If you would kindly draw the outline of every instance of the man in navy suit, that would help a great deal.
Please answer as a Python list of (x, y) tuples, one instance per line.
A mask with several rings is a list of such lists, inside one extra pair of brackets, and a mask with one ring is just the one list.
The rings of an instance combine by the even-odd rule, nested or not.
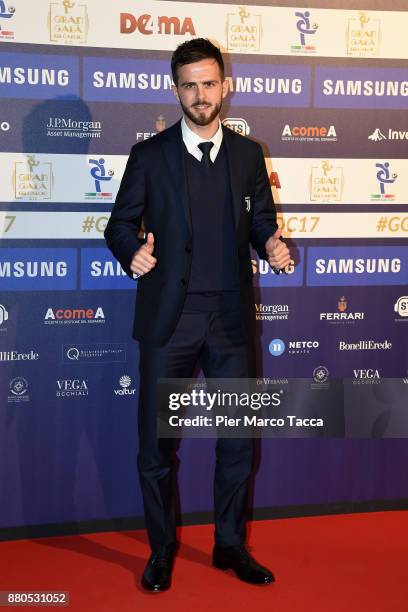
[[(105, 234), (107, 244), (128, 275), (138, 280), (133, 337), (140, 342), (139, 444), (138, 467), (148, 534), (152, 553), (142, 577), (142, 585), (149, 591), (164, 591), (170, 587), (173, 561), (177, 546), (173, 473), (174, 463), (174, 441), (157, 437), (157, 378), (190, 378), (198, 363), (208, 378), (255, 378), (254, 339), (255, 319), (250, 246), (278, 272), (288, 265), (290, 256), (287, 246), (281, 240), (262, 150), (258, 144), (222, 126), (218, 115), (228, 90), (221, 51), (206, 39), (198, 38), (181, 44), (173, 54), (171, 63), (175, 95), (181, 106), (183, 118), (175, 125), (132, 148), (115, 204)], [(248, 479), (251, 472), (254, 440), (218, 438), (216, 448), (216, 464), (214, 484), (215, 526), (214, 566), (221, 569), (231, 568), (242, 581), (265, 585), (274, 581), (273, 574), (254, 560), (244, 546)], [(148, 235), (143, 242), (138, 239), (142, 218)]]

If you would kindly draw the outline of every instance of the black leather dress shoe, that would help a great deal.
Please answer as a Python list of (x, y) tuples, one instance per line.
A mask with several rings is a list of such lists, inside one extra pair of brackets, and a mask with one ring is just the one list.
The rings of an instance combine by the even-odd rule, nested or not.
[(249, 553), (242, 544), (241, 546), (221, 547), (215, 546), (213, 550), (213, 565), (219, 569), (232, 569), (240, 580), (253, 584), (268, 584), (275, 581), (273, 574), (266, 568), (260, 565)]
[(141, 581), (143, 588), (152, 592), (161, 592), (169, 589), (171, 585), (171, 580), (174, 556), (174, 552), (170, 552), (165, 550), (162, 550), (152, 554), (145, 568)]

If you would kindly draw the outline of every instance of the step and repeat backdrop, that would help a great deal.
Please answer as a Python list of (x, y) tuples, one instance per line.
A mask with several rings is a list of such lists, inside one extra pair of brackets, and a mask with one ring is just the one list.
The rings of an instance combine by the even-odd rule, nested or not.
[[(225, 56), (230, 93), (221, 114), (225, 126), (262, 143), (281, 228), (292, 250), (292, 261), (285, 275), (276, 276), (253, 253), (253, 265), (261, 376), (284, 391), (294, 378), (303, 382), (291, 391), (294, 403), (308, 415), (323, 405), (328, 413), (349, 407), (340, 427), (330, 432), (304, 427), (290, 435), (300, 439), (269, 439), (262, 441), (254, 495), (255, 507), (407, 498), (407, 475), (399, 466), (408, 459), (408, 401), (408, 63), (408, 11), (403, 2), (331, 1), (300, 7), (283, 2), (260, 2), (243, 5), (216, 2), (13, 0), (0, 2), (0, 494), (0, 528), (143, 515), (136, 471), (137, 438), (138, 348), (130, 336), (137, 283), (129, 280), (105, 246), (103, 235), (131, 147), (178, 121), (181, 112), (171, 90), (170, 56), (176, 45), (192, 37), (205, 36), (219, 44)], [(213, 440), (187, 440), (182, 443), (180, 477), (182, 507), (185, 513), (212, 509)]]

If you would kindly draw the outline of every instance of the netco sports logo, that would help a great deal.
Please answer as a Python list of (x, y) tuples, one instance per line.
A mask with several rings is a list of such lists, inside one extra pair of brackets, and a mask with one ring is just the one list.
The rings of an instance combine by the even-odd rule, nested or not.
[(320, 345), (319, 340), (291, 340), (286, 343), (281, 339), (275, 337), (269, 344), (269, 351), (271, 355), (276, 357), (280, 356), (287, 350), (288, 354), (292, 355), (299, 354), (308, 354), (318, 349)]

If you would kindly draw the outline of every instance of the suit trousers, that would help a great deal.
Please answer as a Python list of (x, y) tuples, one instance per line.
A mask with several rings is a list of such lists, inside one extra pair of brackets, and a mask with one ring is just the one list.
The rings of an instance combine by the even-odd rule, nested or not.
[[(172, 549), (176, 544), (176, 510), (175, 457), (176, 439), (157, 438), (157, 379), (162, 378), (191, 378), (199, 364), (206, 378), (246, 378), (255, 376), (254, 338), (246, 338), (243, 331), (240, 310), (239, 291), (202, 294), (188, 294), (183, 310), (175, 330), (170, 339), (164, 346), (158, 347), (146, 342), (140, 341), (140, 386), (138, 426), (139, 436), (138, 470), (143, 499), (146, 525), (150, 545), (153, 552), (163, 548)], [(214, 478), (214, 503), (215, 543), (220, 546), (232, 546), (244, 543), (248, 487), (248, 480), (251, 473), (253, 457), (253, 439), (218, 438), (216, 444), (216, 464)]]

